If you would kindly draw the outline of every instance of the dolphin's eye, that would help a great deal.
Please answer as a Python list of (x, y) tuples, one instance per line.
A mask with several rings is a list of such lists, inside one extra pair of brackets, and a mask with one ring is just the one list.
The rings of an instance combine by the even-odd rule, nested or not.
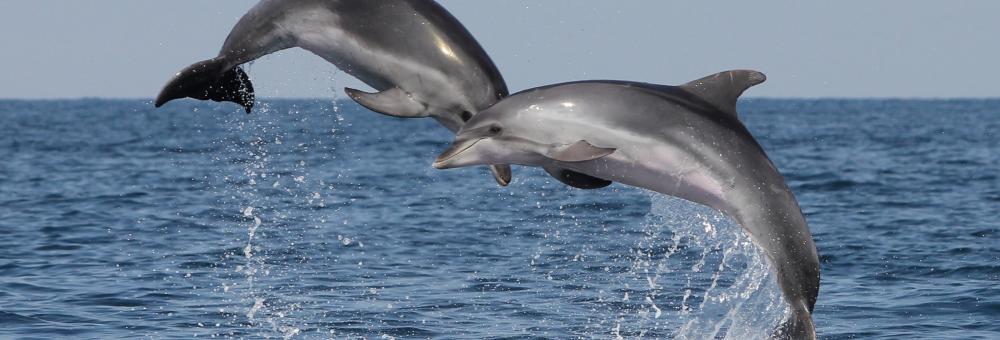
[(489, 133), (493, 135), (499, 135), (502, 131), (502, 129), (498, 126), (491, 126), (489, 130)]
[(467, 111), (463, 111), (460, 115), (460, 117), (464, 123), (471, 119), (472, 115), (471, 113)]

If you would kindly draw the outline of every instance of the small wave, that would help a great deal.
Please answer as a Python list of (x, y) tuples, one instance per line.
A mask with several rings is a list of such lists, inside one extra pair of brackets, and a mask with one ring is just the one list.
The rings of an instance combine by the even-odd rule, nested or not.
[(970, 235), (974, 237), (978, 237), (983, 238), (990, 237), (997, 234), (997, 229), (982, 229), (984, 230), (979, 230), (972, 233)]
[(44, 322), (46, 321), (37, 318), (31, 317), (26, 316), (15, 313), (0, 311), (0, 325), (26, 326), (37, 323)]
[(792, 185), (796, 191), (806, 192), (825, 191), (840, 191), (858, 188), (864, 186), (870, 187), (879, 186), (881, 183), (871, 182), (862, 182), (845, 179), (835, 179), (835, 180), (801, 183)]
[(524, 287), (520, 286), (509, 285), (501, 283), (493, 282), (495, 283), (480, 283), (471, 285), (465, 288), (461, 289), (462, 292), (512, 292), (528, 290), (529, 288)]
[(73, 304), (93, 306), (126, 307), (140, 307), (148, 305), (148, 301), (130, 298), (124, 298), (112, 293), (102, 293), (100, 294), (93, 294), (79, 295), (75, 297), (63, 300), (63, 302)]
[(72, 251), (81, 249), (84, 246), (77, 244), (66, 244), (56, 243), (54, 244), (45, 244), (34, 248), (35, 251), (44, 252), (50, 252)]

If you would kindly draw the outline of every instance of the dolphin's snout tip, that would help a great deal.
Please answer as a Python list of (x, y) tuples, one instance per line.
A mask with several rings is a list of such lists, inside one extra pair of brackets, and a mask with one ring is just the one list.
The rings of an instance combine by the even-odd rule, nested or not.
[(455, 165), (455, 158), (456, 154), (445, 152), (440, 155), (436, 158), (432, 164), (434, 168), (443, 170), (444, 169), (450, 169), (459, 167)]
[(433, 161), (432, 166), (437, 169), (448, 169), (449, 167), (448, 161), (450, 157), (447, 153), (443, 153), (440, 155)]
[(458, 156), (482, 140), (481, 137), (481, 139), (456, 141), (453, 145), (443, 152), (437, 157), (432, 165), (437, 169), (445, 169), (458, 167), (454, 165), (456, 157)]

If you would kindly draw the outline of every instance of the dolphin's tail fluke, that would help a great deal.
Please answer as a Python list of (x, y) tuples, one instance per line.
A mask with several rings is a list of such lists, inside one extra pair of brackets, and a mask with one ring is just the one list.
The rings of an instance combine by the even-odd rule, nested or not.
[(181, 71), (164, 86), (156, 100), (155, 106), (160, 107), (169, 101), (188, 97), (201, 100), (226, 101), (240, 104), (249, 114), (254, 104), (254, 90), (247, 74), (239, 67), (227, 68), (227, 62), (219, 57), (194, 64)]
[(812, 319), (811, 314), (804, 306), (799, 308), (794, 307), (790, 316), (785, 320), (779, 326), (775, 332), (774, 338), (780, 339), (797, 340), (816, 340), (815, 326)]

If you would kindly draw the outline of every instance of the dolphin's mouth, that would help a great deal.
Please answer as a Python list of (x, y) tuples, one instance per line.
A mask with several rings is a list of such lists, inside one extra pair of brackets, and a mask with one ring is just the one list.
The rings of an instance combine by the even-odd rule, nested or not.
[(485, 138), (479, 138), (477, 139), (453, 144), (449, 149), (440, 154), (434, 162), (433, 167), (440, 169), (446, 169), (452, 167), (449, 162), (472, 147)]

